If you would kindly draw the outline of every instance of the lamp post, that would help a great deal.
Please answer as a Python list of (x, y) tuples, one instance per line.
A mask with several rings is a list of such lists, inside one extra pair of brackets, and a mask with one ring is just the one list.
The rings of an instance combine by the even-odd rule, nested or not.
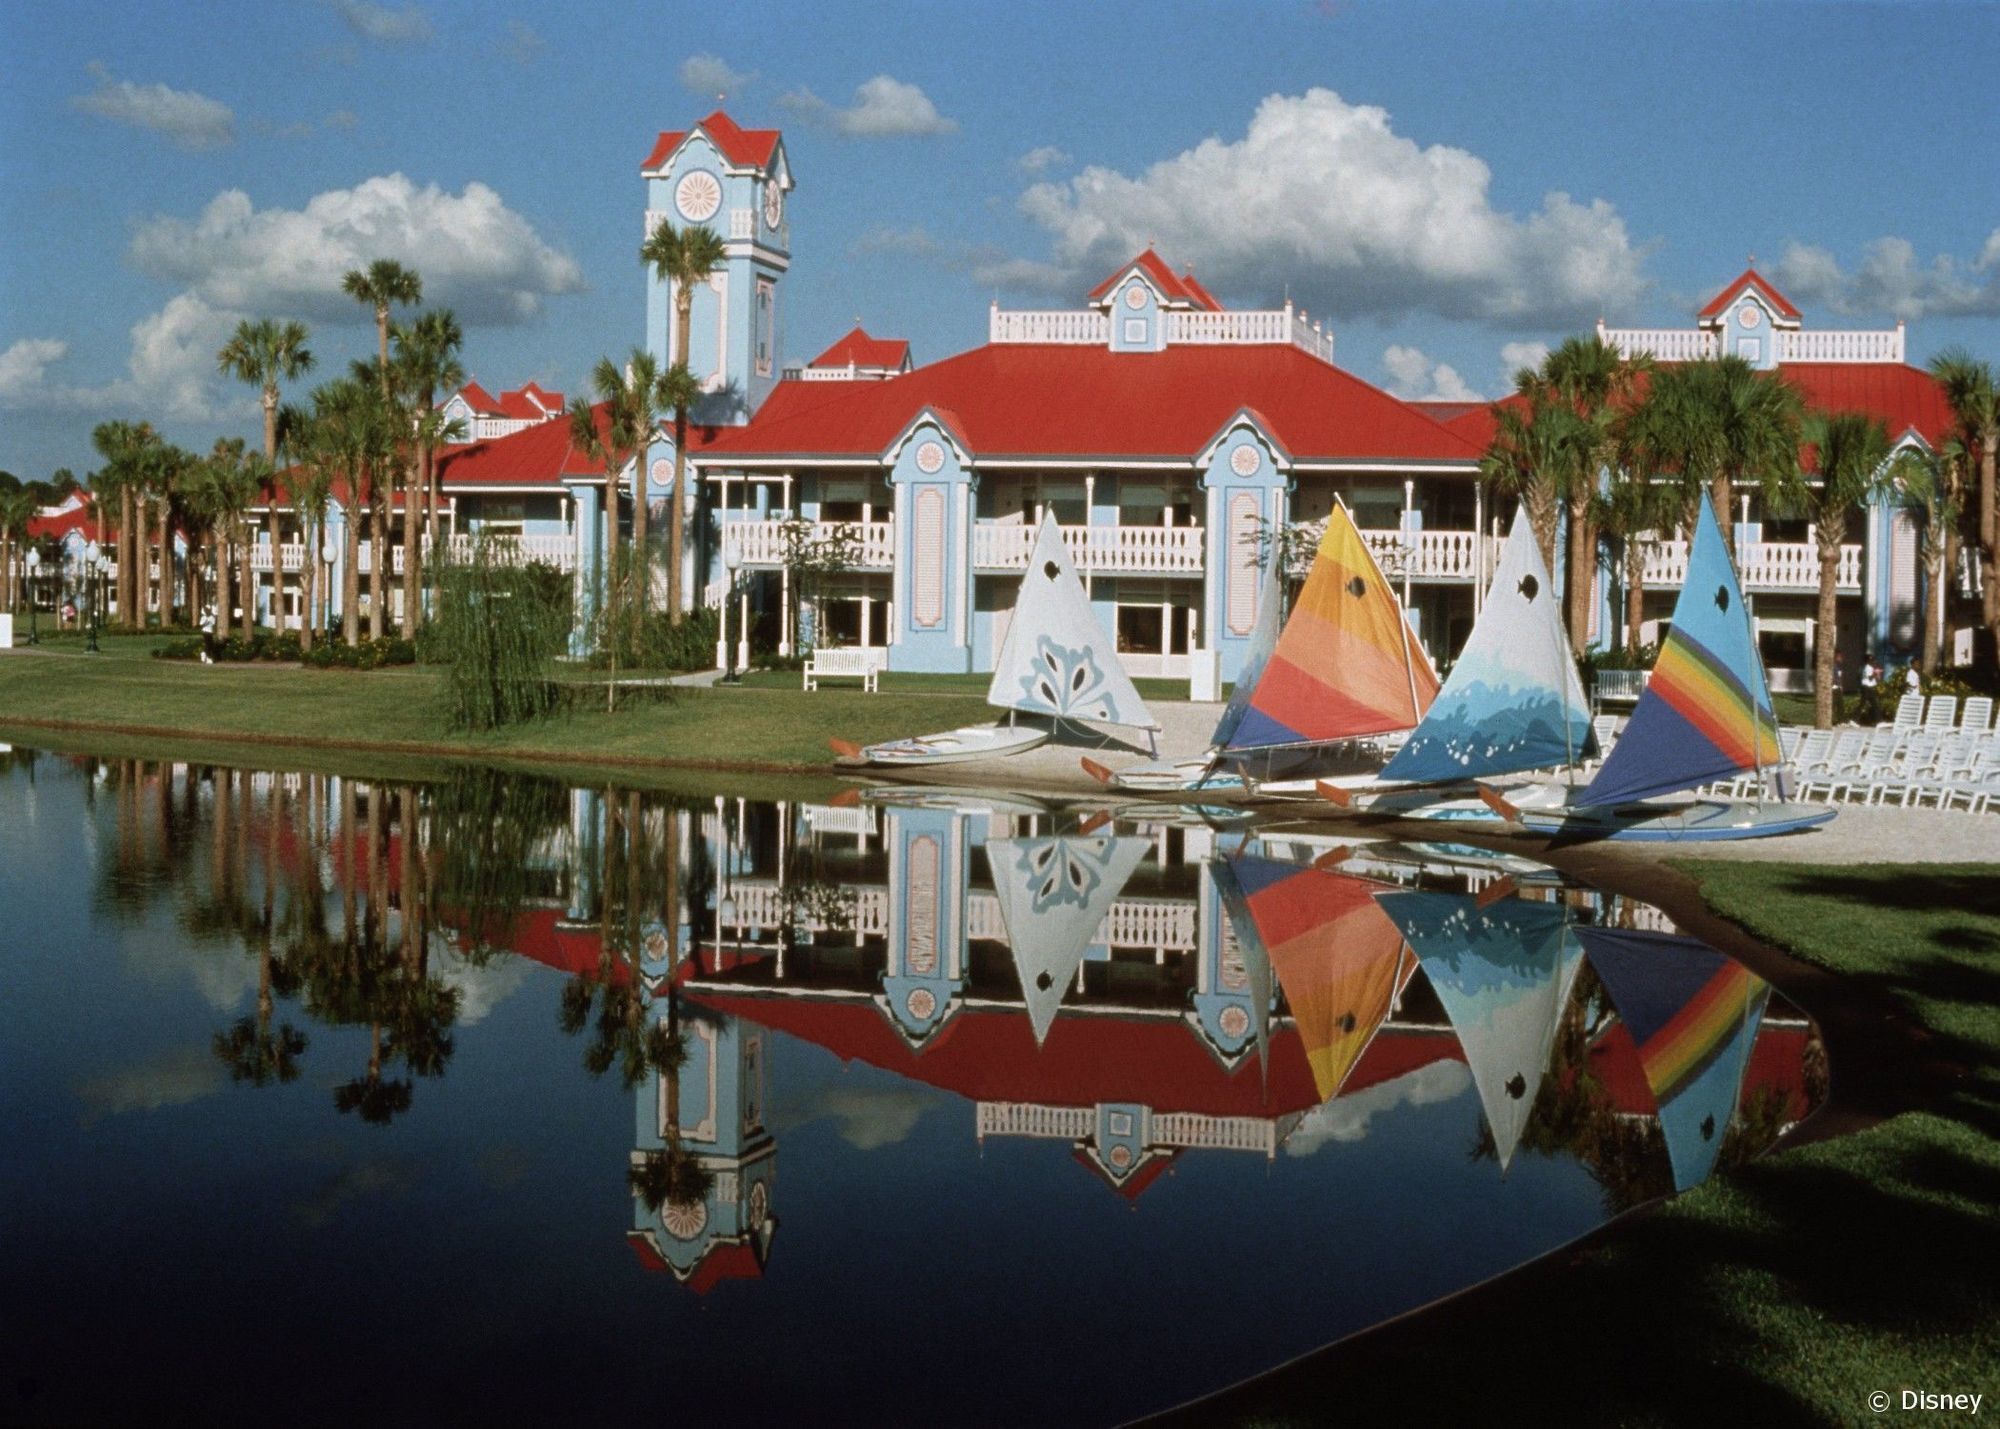
[(84, 556), (86, 587), (87, 634), (86, 653), (99, 653), (98, 632), (103, 555), (98, 542), (92, 542), (87, 546)]
[[(332, 607), (332, 590), (333, 568), (338, 552), (336, 545), (331, 538), (326, 538), (319, 553), (325, 568), (319, 590), (320, 602), (328, 614), (328, 620), (313, 628), (315, 640), (326, 634), (326, 625), (330, 624), (330, 615)], [(316, 612), (308, 610), (305, 614), (305, 622), (310, 624), (315, 618)]]
[(741, 560), (740, 547), (725, 544), (724, 563), (727, 579), (721, 612), (721, 633), (725, 659), (725, 670), (721, 683), (733, 685), (741, 684), (741, 676), (737, 669), (736, 647), (729, 639), (729, 609), (735, 598), (737, 575)]
[(41, 558), (39, 550), (31, 547), (26, 555), (27, 577), (26, 581), (28, 602), (30, 610), (30, 633), (27, 643), (31, 647), (39, 644), (37, 618), (37, 606), (35, 589)]

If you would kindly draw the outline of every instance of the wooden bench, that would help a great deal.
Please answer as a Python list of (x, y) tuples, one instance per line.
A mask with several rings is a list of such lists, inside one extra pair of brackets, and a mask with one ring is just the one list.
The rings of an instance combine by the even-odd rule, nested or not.
[(1639, 670), (1600, 669), (1595, 674), (1593, 696), (1599, 707), (1609, 703), (1635, 703), (1648, 683), (1650, 671)]
[(808, 692), (816, 689), (819, 681), (826, 678), (860, 678), (865, 692), (877, 692), (882, 651), (866, 647), (814, 648), (803, 666), (803, 689)]

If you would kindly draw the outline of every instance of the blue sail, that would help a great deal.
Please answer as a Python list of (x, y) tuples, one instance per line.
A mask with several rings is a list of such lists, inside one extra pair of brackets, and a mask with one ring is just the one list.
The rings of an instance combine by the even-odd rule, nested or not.
[(1587, 705), (1560, 615), (1558, 593), (1543, 561), (1524, 509), (1517, 514), (1484, 605), (1467, 643), (1426, 716), (1381, 773), (1384, 781), (1432, 784), (1573, 764), (1594, 753)]
[(1735, 1109), (1768, 997), (1768, 985), (1733, 960), (1692, 939), (1676, 935), (1602, 928), (1577, 929), (1590, 961), (1632, 1037), (1656, 1105), (1677, 1192), (1687, 1190), (1711, 1175)]
[(1225, 749), (1250, 708), (1257, 684), (1276, 645), (1284, 620), (1283, 584), (1280, 554), (1274, 549), (1258, 594), (1258, 609), (1241, 666), (1230, 697), (1211, 739), (1212, 748)]
[(1775, 712), (1736, 574), (1709, 500), (1704, 493), (1683, 587), (1652, 675), (1620, 739), (1577, 803), (1592, 806), (1638, 800), (1690, 788), (1781, 762)]

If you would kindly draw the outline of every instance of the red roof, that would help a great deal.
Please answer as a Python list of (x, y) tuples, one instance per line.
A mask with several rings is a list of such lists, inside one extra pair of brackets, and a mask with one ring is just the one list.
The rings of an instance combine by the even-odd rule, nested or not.
[(1168, 301), (1181, 301), (1212, 311), (1221, 311), (1221, 306), (1193, 276), (1191, 272), (1180, 276), (1175, 275), (1169, 265), (1149, 246), (1137, 258), (1122, 266), (1090, 292), (1087, 300), (1094, 303), (1106, 297), (1122, 277), (1134, 267), (1138, 267)]
[(101, 520), (94, 504), (86, 495), (78, 494), (57, 508), (45, 509), (29, 519), (26, 528), (26, 535), (33, 540), (60, 539), (75, 531), (82, 531), (89, 539), (103, 539), (116, 527), (108, 511)]
[(815, 358), (809, 365), (816, 368), (845, 368), (851, 365), (857, 368), (899, 370), (904, 366), (909, 356), (910, 346), (907, 340), (873, 338), (858, 324), (854, 329)]
[(1893, 440), (1912, 430), (1934, 447), (1957, 425), (1941, 385), (1928, 372), (1900, 363), (1786, 363), (1777, 368), (1778, 374), (1801, 391), (1808, 406), (1831, 414), (1850, 411), (1864, 412), (1884, 422)]
[(1755, 289), (1781, 316), (1795, 320), (1801, 317), (1800, 311), (1752, 267), (1718, 293), (1697, 315), (1702, 319), (1715, 317), (1721, 314), (1746, 286)]
[(1183, 345), (1155, 353), (1117, 353), (1098, 346), (991, 344), (882, 382), (862, 384), (782, 382), (747, 426), (717, 430), (707, 449), (717, 455), (878, 456), (925, 407), (950, 409), (972, 451), (984, 455), (1083, 456), (1196, 458), (1238, 412), (1252, 407), (1268, 420), (1272, 435), (1299, 460), (1422, 460), (1470, 464), (1483, 449), (1408, 404), (1290, 345)]
[(559, 393), (551, 393), (531, 382), (521, 389), (503, 392), (499, 400), (501, 412), (507, 417), (521, 420), (542, 421), (552, 412), (560, 411), (563, 405), (563, 396)]
[[(780, 138), (779, 130), (744, 130), (719, 109), (694, 125), (695, 129), (703, 133), (731, 164), (741, 167), (765, 168), (769, 166)], [(654, 147), (642, 165), (642, 173), (662, 167), (691, 131), (670, 131), (660, 133)]]
[(502, 415), (501, 403), (476, 382), (469, 382), (457, 393), (474, 412), (484, 415)]
[[(568, 419), (542, 421), (508, 435), (448, 448), (439, 455), (440, 480), (446, 486), (556, 485), (566, 478), (603, 477), (602, 463), (578, 450), (571, 441)], [(688, 450), (699, 451), (712, 442), (717, 429), (690, 424)], [(601, 428), (605, 406), (600, 402), (593, 410), (598, 414)]]

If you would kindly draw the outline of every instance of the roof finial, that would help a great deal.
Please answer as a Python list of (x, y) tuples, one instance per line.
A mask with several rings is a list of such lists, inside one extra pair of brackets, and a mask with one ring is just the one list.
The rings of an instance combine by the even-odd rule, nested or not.
[(1757, 261), (1755, 253), (1751, 252), (1748, 256), (1748, 268), (1754, 271)]

